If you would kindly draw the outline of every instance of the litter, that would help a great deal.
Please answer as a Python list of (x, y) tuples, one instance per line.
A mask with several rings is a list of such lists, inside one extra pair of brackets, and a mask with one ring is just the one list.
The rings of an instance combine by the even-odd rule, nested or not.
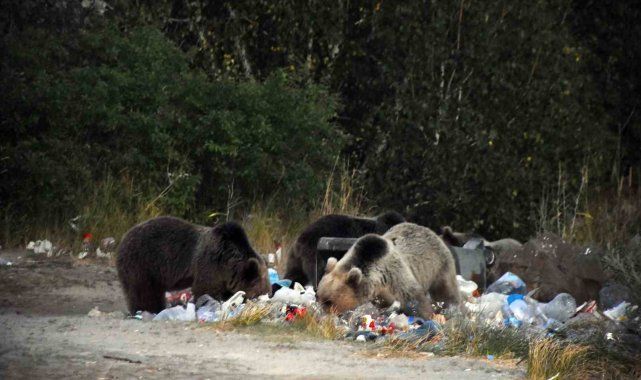
[(269, 267), (268, 272), (270, 284), (271, 285), (273, 285), (279, 281), (279, 277), (278, 272), (274, 269)]
[(112, 256), (115, 251), (116, 246), (116, 242), (115, 238), (111, 237), (101, 239), (99, 247), (96, 248), (96, 256), (102, 258), (108, 258)]
[(239, 291), (236, 293), (221, 305), (221, 313), (223, 318), (230, 318), (235, 316), (243, 310), (244, 304), (243, 306), (245, 291)]
[(281, 302), (287, 304), (293, 304), (309, 306), (316, 301), (315, 291), (314, 293), (313, 287), (309, 286), (307, 288), (303, 288), (299, 283), (294, 283), (294, 290), (287, 287), (282, 287), (276, 291), (270, 301), (275, 302)]
[(197, 309), (196, 313), (198, 321), (202, 323), (206, 323), (219, 321), (222, 317), (222, 306), (220, 302), (214, 299), (208, 295), (204, 295), (199, 297), (196, 303), (196, 307)]
[(25, 249), (29, 250), (34, 252), (33, 253), (38, 255), (42, 254), (46, 254), (47, 257), (53, 257), (53, 245), (50, 240), (44, 240), (30, 241)]
[(12, 266), (13, 264), (12, 262), (2, 258), (0, 258), (0, 266)]
[(541, 308), (546, 317), (549, 318), (554, 319), (560, 322), (565, 322), (573, 316), (576, 312), (576, 308), (577, 308), (575, 299), (569, 294), (565, 293), (560, 293), (553, 299), (549, 303), (545, 304), (541, 304)]
[(196, 313), (195, 304), (191, 303), (187, 304), (186, 308), (182, 306), (177, 306), (170, 308), (164, 310), (157, 314), (153, 319), (155, 321), (194, 321), (196, 318)]
[(465, 280), (462, 276), (458, 275), (456, 277), (459, 288), (459, 290), (464, 299), (467, 299), (473, 296), (475, 292), (478, 288), (478, 285), (473, 281)]
[(496, 281), (487, 288), (486, 293), (516, 294), (521, 294), (525, 295), (527, 291), (525, 282), (516, 275), (510, 272), (506, 272)]
[(632, 306), (629, 302), (621, 302), (620, 304), (613, 308), (607, 310), (603, 312), (605, 316), (614, 321), (620, 322), (628, 320), (628, 314), (634, 312), (638, 308), (636, 305)]

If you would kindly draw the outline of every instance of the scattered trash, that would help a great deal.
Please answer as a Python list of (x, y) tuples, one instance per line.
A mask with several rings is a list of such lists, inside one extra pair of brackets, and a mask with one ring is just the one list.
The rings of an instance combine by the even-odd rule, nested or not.
[(629, 302), (621, 302), (620, 304), (613, 308), (607, 310), (603, 312), (605, 316), (614, 321), (620, 322), (628, 320), (628, 314), (634, 311), (638, 308), (636, 305), (632, 306)]
[(299, 283), (294, 283), (294, 289), (290, 289), (289, 287), (282, 287), (276, 291), (270, 301), (277, 302), (281, 302), (287, 304), (291, 304), (304, 305), (308, 306), (316, 301), (315, 291), (314, 293), (313, 287), (309, 286), (307, 288), (303, 288)]
[(101, 239), (99, 247), (96, 248), (96, 257), (103, 258), (107, 258), (111, 257), (114, 253), (116, 248), (116, 242), (115, 238), (111, 237)]
[(184, 289), (182, 290), (169, 292), (165, 292), (165, 296), (167, 303), (168, 307), (171, 307), (179, 305), (185, 305), (190, 302), (193, 302), (193, 296), (190, 289)]
[(602, 310), (606, 310), (611, 309), (615, 307), (625, 301), (629, 302), (632, 298), (632, 294), (631, 290), (627, 287), (616, 283), (610, 283), (605, 286), (599, 291), (599, 306)]
[(2, 258), (0, 258), (0, 266), (12, 266), (13, 264), (12, 262)]
[(565, 293), (560, 293), (547, 304), (542, 304), (541, 308), (546, 317), (549, 318), (554, 319), (560, 322), (565, 322), (573, 316), (576, 312), (576, 308), (577, 308), (575, 299), (569, 294)]
[(186, 308), (182, 306), (177, 306), (170, 308), (164, 310), (157, 314), (153, 319), (155, 321), (192, 321), (196, 320), (196, 313), (195, 304), (191, 303), (187, 304)]
[(77, 254), (79, 259), (83, 259), (89, 256), (90, 252), (92, 252), (93, 242), (92, 244), (93, 235), (90, 233), (87, 233), (83, 234), (83, 239), (81, 251)]
[(30, 241), (25, 249), (29, 250), (34, 252), (33, 253), (38, 255), (42, 254), (46, 254), (47, 257), (53, 257), (53, 245), (50, 240), (44, 240)]
[(198, 321), (202, 323), (207, 323), (219, 321), (222, 317), (222, 304), (208, 295), (204, 295), (199, 297), (196, 303), (196, 307), (197, 309), (196, 313)]
[(103, 313), (99, 310), (98, 306), (96, 306), (88, 312), (88, 316), (94, 318), (94, 317), (98, 317), (102, 316)]
[(494, 359), (494, 355), (489, 354), (486, 356), (489, 361), (493, 361)]
[(239, 291), (230, 298), (222, 304), (221, 308), (222, 318), (231, 318), (235, 316), (243, 310), (244, 304), (243, 306), (245, 291)]
[(268, 272), (270, 284), (271, 285), (273, 285), (279, 281), (279, 277), (278, 272), (274, 269), (269, 267)]
[(473, 281), (465, 280), (462, 276), (458, 275), (456, 277), (459, 288), (459, 290), (464, 299), (468, 299), (473, 296), (475, 292), (478, 288), (478, 285)]
[(486, 293), (516, 294), (520, 294), (525, 295), (527, 291), (525, 282), (516, 275), (510, 272), (507, 272), (487, 288)]

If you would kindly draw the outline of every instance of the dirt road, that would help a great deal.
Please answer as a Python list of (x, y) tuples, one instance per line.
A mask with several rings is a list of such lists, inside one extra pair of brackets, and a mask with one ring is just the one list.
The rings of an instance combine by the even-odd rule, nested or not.
[[(345, 341), (334, 342), (314, 340), (307, 337), (247, 330), (239, 332), (221, 332), (195, 323), (145, 322), (124, 318), (125, 306), (114, 268), (104, 263), (92, 263), (63, 258), (52, 259), (31, 257), (20, 251), (0, 251), (0, 257), (12, 261), (13, 266), (0, 266), (0, 378), (64, 378), (68, 379), (103, 378), (109, 379), (132, 378), (168, 379), (181, 378), (245, 378), (259, 375), (263, 378), (351, 378), (456, 379), (523, 378), (524, 370), (500, 366), (486, 361), (447, 357), (378, 358), (363, 355), (363, 345)], [(86, 315), (96, 305), (103, 312), (102, 316), (92, 318)]]

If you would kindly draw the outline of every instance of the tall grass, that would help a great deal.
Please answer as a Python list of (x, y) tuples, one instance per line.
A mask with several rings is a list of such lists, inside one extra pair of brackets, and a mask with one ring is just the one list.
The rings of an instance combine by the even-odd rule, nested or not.
[(82, 234), (91, 233), (96, 241), (105, 237), (113, 237), (119, 240), (126, 231), (134, 225), (149, 218), (160, 215), (163, 211), (157, 201), (165, 195), (162, 191), (160, 195), (143, 192), (133, 178), (124, 175), (118, 179), (108, 176), (87, 190), (84, 201), (74, 210), (70, 210), (65, 214), (41, 219), (36, 217), (31, 220), (24, 220), (5, 214), (4, 221), (4, 240), (8, 246), (22, 245), (31, 240), (49, 239), (59, 248), (76, 250), (82, 243)]
[[(641, 170), (635, 171), (631, 169), (626, 177), (621, 177), (609, 188), (594, 188), (590, 187), (588, 168), (583, 168), (576, 176), (566, 173), (560, 166), (556, 186), (543, 193), (538, 211), (538, 224), (537, 228), (539, 232), (553, 232), (561, 236), (567, 241), (581, 243), (595, 243), (605, 248), (610, 248), (627, 243), (632, 236), (641, 232)], [(573, 182), (579, 185), (570, 186)]]
[(297, 205), (283, 204), (275, 200), (254, 202), (249, 211), (241, 217), (241, 222), (246, 229), (249, 238), (255, 249), (262, 253), (274, 252), (277, 243), (282, 245), (283, 256), (278, 267), (279, 272), (283, 271), (289, 248), (298, 235), (308, 225), (321, 216), (334, 213), (361, 215), (367, 212), (365, 196), (362, 188), (358, 185), (356, 172), (348, 169), (346, 165), (341, 165), (331, 173), (327, 179), (323, 198), (317, 202), (311, 210), (306, 209)]

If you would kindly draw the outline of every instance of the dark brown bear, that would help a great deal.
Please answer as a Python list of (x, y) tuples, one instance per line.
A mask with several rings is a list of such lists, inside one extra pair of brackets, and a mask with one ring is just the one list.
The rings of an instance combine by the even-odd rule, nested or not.
[(225, 223), (212, 228), (193, 224), (175, 217), (158, 217), (136, 225), (126, 233), (118, 249), (117, 264), (118, 273), (128, 304), (129, 310), (132, 314), (140, 310), (156, 313), (165, 308), (165, 291), (183, 289), (191, 286), (192, 292), (196, 298), (207, 293), (215, 299), (224, 300), (241, 290), (246, 292), (248, 299), (270, 292), (266, 263), (262, 257), (253, 250), (242, 227), (235, 223)]
[(398, 212), (388, 212), (373, 218), (366, 218), (335, 214), (323, 216), (306, 228), (299, 236), (289, 252), (285, 274), (284, 278), (306, 285), (312, 285), (316, 287), (324, 274), (327, 260), (331, 257), (341, 258), (344, 253), (321, 251), (317, 250), (317, 245), (321, 237), (358, 238), (369, 233), (383, 234), (392, 227), (406, 221)]

